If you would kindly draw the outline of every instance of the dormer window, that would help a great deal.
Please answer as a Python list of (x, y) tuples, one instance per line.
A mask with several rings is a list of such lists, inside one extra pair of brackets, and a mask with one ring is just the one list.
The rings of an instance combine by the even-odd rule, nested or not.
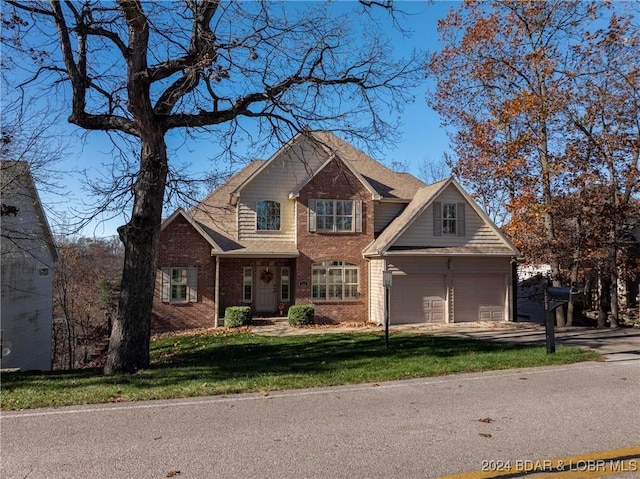
[(434, 223), (433, 227), (435, 236), (465, 236), (465, 203), (450, 203), (434, 202), (433, 206), (434, 210)]
[(457, 204), (448, 204), (446, 203), (442, 205), (442, 233), (445, 235), (457, 235)]
[(281, 209), (279, 201), (265, 200), (257, 202), (256, 211), (256, 229), (259, 231), (279, 231), (281, 224)]

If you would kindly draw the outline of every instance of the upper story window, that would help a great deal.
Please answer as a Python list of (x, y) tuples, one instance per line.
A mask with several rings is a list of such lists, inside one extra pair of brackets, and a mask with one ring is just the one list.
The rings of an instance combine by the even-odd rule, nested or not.
[(340, 261), (325, 261), (325, 262), (313, 264), (312, 269), (312, 298), (315, 300), (326, 300), (331, 301), (354, 300), (358, 299), (358, 268), (356, 264)]
[(362, 232), (362, 202), (358, 200), (318, 199), (309, 199), (309, 231), (328, 232)]
[(433, 209), (434, 207), (434, 235), (439, 236), (465, 236), (465, 203), (448, 203), (434, 202)]
[(265, 200), (257, 202), (256, 211), (256, 229), (259, 231), (276, 231), (280, 230), (281, 224), (281, 209), (279, 201)]

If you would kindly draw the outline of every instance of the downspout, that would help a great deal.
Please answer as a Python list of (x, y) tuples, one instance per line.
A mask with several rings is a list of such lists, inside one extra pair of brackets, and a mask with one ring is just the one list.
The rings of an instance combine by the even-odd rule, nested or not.
[(215, 277), (214, 294), (214, 325), (216, 328), (219, 327), (219, 304), (220, 290), (219, 286), (220, 270), (220, 256), (216, 255)]

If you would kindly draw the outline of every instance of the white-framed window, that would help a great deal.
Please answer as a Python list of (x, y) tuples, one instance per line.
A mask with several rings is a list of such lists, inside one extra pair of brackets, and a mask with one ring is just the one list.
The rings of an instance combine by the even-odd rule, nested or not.
[(257, 231), (279, 231), (281, 226), (281, 206), (279, 202), (271, 200), (265, 200), (261, 201), (258, 201), (256, 207), (256, 227)]
[(198, 270), (194, 267), (167, 267), (162, 269), (162, 302), (197, 302), (197, 276)]
[(243, 267), (243, 303), (251, 303), (253, 298), (253, 267)]
[(433, 227), (435, 236), (465, 236), (465, 203), (454, 203), (434, 202), (434, 223)]
[(281, 267), (280, 272), (280, 300), (284, 302), (290, 301), (290, 267)]
[(358, 200), (318, 199), (309, 199), (309, 231), (326, 232), (362, 232), (362, 202)]
[(312, 298), (315, 300), (340, 301), (347, 300), (356, 300), (358, 297), (358, 268), (356, 264), (340, 261), (327, 261), (320, 263), (316, 263), (312, 265)]

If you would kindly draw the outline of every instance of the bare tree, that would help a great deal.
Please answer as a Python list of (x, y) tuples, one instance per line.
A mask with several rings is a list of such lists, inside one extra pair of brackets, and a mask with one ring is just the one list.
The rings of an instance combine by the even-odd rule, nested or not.
[(58, 320), (54, 325), (54, 367), (61, 369), (73, 369), (79, 365), (91, 364), (91, 359), (98, 360), (93, 355), (98, 345), (102, 344), (111, 327), (115, 307), (114, 292), (119, 291), (123, 257), (122, 244), (116, 239), (93, 239), (81, 237), (71, 238), (67, 237), (56, 240), (59, 257), (54, 273), (54, 305), (55, 315)]
[[(105, 373), (132, 372), (149, 364), (150, 321), (160, 224), (167, 185), (173, 181), (165, 136), (176, 128), (189, 135), (205, 132), (229, 155), (241, 135), (255, 144), (280, 143), (305, 128), (337, 130), (371, 145), (382, 140), (393, 140), (394, 130), (384, 117), (408, 101), (408, 88), (420, 79), (421, 59), (415, 56), (403, 61), (394, 61), (388, 43), (378, 37), (379, 27), (366, 15), (355, 18), (331, 13), (331, 4), (257, 2), (225, 2), (218, 0), (143, 3), (139, 1), (93, 2), (25, 2), (7, 1), (13, 8), (3, 14), (12, 17), (14, 52), (37, 52), (36, 67), (24, 85), (62, 82), (71, 88), (69, 121), (85, 129), (118, 132), (135, 139), (140, 149), (136, 162), (129, 158), (119, 178), (118, 188), (126, 188), (134, 195), (130, 221), (117, 230), (126, 250), (118, 317), (113, 326)], [(351, 25), (368, 22), (360, 37)]]

